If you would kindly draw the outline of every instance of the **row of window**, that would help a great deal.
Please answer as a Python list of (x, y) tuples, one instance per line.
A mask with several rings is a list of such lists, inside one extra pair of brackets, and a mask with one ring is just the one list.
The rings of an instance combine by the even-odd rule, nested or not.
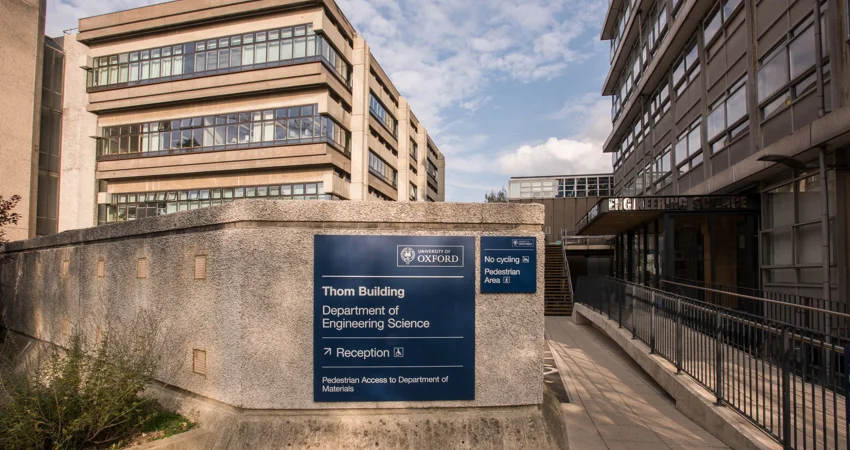
[(613, 185), (613, 176), (601, 176), (599, 177), (573, 177), (511, 180), (509, 184), (509, 198), (519, 199), (524, 198), (563, 198), (605, 196), (610, 196)]
[[(646, 69), (666, 36), (668, 23), (666, 4), (666, 0), (661, 0), (652, 10), (648, 16), (644, 25), (645, 32), (643, 41), (638, 44), (634, 49), (617, 84), (617, 88), (612, 98), (612, 109), (611, 113), (612, 122), (616, 121), (622, 109), (627, 103), (642, 74)], [(636, 51), (640, 47), (640, 52)]]
[[(759, 118), (763, 120), (790, 104), (797, 98), (815, 88), (816, 42), (814, 31), (814, 15), (810, 15), (792, 29), (780, 43), (760, 61), (757, 76), (757, 99), (760, 105)], [(721, 97), (709, 106), (709, 112), (706, 118), (706, 139), (711, 154), (715, 154), (727, 147), (731, 142), (749, 130), (746, 77), (742, 77), (730, 86)], [(669, 85), (666, 80), (649, 104), (649, 121), (645, 115), (636, 120), (633, 130), (625, 137), (612, 156), (615, 170), (631, 152), (634, 143), (639, 142), (641, 134), (647, 135), (650, 127), (669, 107), (670, 96)], [(678, 136), (675, 146), (675, 164), (680, 174), (688, 173), (703, 162), (701, 124), (699, 118)], [(717, 8), (710, 13), (704, 24), (705, 42), (720, 41), (722, 27), (741, 9), (741, 0), (727, 0), (719, 3)], [(698, 50), (695, 42), (686, 51), (671, 73), (672, 81), (678, 97), (691, 80), (699, 73)], [(825, 77), (829, 75), (828, 48), (825, 39), (827, 34), (825, 16), (827, 12), (825, 1), (821, 6), (821, 25), (824, 29), (820, 45), (824, 58), (823, 63)]]
[(99, 222), (104, 223), (127, 221), (191, 210), (199, 209), (231, 203), (236, 200), (247, 199), (291, 200), (332, 200), (334, 196), (324, 194), (323, 182), (293, 184), (239, 187), (175, 191), (122, 194), (113, 194), (113, 200), (111, 204), (101, 206)]
[(99, 159), (146, 156), (268, 146), (291, 145), (318, 142), (332, 143), (346, 153), (350, 152), (350, 133), (328, 117), (319, 115), (317, 105), (307, 105), (279, 109), (225, 114), (103, 128), (98, 153)]
[(378, 176), (394, 187), (397, 187), (398, 172), (391, 166), (373, 152), (370, 149), (369, 154), (369, 164), (370, 172)]
[(169, 81), (179, 79), (299, 63), (312, 60), (324, 59), (345, 82), (349, 85), (351, 69), (324, 37), (315, 33), (311, 24), (236, 35), (194, 42), (94, 58), (94, 67), (90, 72), (88, 88), (119, 87)]
[(370, 91), (370, 112), (391, 132), (394, 137), (397, 137), (397, 133), (398, 129), (397, 124), (397, 120), (389, 113), (381, 102)]
[(625, 34), (626, 28), (632, 13), (635, 2), (635, 0), (629, 0), (622, 5), (622, 9), (619, 12), (616, 21), (616, 27), (613, 35), (610, 41), (610, 60), (613, 61), (615, 55)]

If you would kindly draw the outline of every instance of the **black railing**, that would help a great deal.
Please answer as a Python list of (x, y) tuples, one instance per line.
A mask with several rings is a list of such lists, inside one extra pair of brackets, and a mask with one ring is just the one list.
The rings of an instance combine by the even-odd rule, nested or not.
[[(848, 449), (845, 397), (844, 347), (848, 339), (820, 329), (803, 326), (674, 293), (651, 288), (608, 277), (582, 277), (577, 282), (575, 301), (598, 311), (630, 331), (633, 337), (648, 345), (650, 350), (673, 364), (679, 373), (687, 374), (714, 395), (718, 403), (734, 409), (789, 449)], [(843, 313), (803, 306), (789, 305), (822, 316), (826, 324), (850, 319)], [(744, 300), (763, 303), (758, 309), (765, 313), (774, 300), (751, 297)]]
[(792, 294), (735, 286), (730, 286), (672, 277), (661, 277), (661, 288), (665, 291), (686, 297), (768, 318), (803, 328), (810, 331), (827, 335), (850, 336), (850, 310), (847, 303), (802, 296)]

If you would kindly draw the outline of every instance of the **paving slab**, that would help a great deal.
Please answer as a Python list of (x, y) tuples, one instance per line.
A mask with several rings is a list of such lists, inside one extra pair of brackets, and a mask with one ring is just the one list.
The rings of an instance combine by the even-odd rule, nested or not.
[(567, 426), (570, 449), (629, 450), (708, 449), (715, 450), (730, 448), (676, 410), (675, 401), (614, 342), (593, 327), (575, 325), (569, 317), (546, 317), (546, 337), (570, 398), (570, 403), (562, 405)]

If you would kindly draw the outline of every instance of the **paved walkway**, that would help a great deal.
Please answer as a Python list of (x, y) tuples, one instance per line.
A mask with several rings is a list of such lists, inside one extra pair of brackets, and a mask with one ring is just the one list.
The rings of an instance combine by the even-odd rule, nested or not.
[(571, 449), (591, 450), (644, 449), (650, 450), (709, 449), (727, 449), (727, 446), (676, 410), (674, 401), (614, 342), (591, 326), (575, 326), (570, 317), (546, 317), (546, 338), (554, 353), (571, 401), (563, 406)]

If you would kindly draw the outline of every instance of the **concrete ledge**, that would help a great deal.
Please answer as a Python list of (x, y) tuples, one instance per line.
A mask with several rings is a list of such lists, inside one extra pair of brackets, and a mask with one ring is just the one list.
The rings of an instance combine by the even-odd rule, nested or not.
[(400, 202), (296, 201), (242, 200), (232, 204), (182, 212), (127, 222), (122, 222), (8, 243), (1, 250), (7, 252), (19, 251), (170, 232), (195, 228), (216, 227), (226, 224), (251, 222), (256, 223), (293, 223), (312, 228), (342, 224), (378, 224), (381, 228), (391, 229), (401, 224), (416, 224), (420, 230), (424, 224), (461, 225), (484, 227), (486, 225), (533, 225), (537, 231), (544, 220), (544, 206), (534, 204), (515, 204)]
[(715, 405), (715, 397), (687, 375), (677, 375), (675, 366), (659, 356), (650, 354), (648, 347), (638, 340), (633, 340), (628, 330), (619, 328), (616, 322), (582, 304), (576, 303), (574, 307), (573, 320), (578, 325), (593, 324), (614, 340), (623, 349), (669, 394), (676, 400), (676, 407), (684, 415), (732, 448), (738, 450), (777, 450), (783, 447), (742, 416), (729, 408)]
[(363, 448), (448, 449), (491, 448), (512, 449), (567, 449), (567, 430), (558, 400), (547, 389), (542, 405), (535, 406), (443, 409), (439, 408), (392, 410), (383, 409), (363, 410), (288, 411), (280, 410), (250, 410), (231, 407), (205, 397), (158, 384), (150, 387), (148, 392), (164, 406), (200, 423), (200, 428), (174, 437), (151, 443), (143, 450), (243, 448), (262, 449), (292, 448), (331, 449), (359, 449)]
[(151, 442), (138, 446), (132, 447), (136, 450), (206, 450), (206, 444), (210, 438), (212, 433), (208, 430), (199, 428), (167, 438)]

